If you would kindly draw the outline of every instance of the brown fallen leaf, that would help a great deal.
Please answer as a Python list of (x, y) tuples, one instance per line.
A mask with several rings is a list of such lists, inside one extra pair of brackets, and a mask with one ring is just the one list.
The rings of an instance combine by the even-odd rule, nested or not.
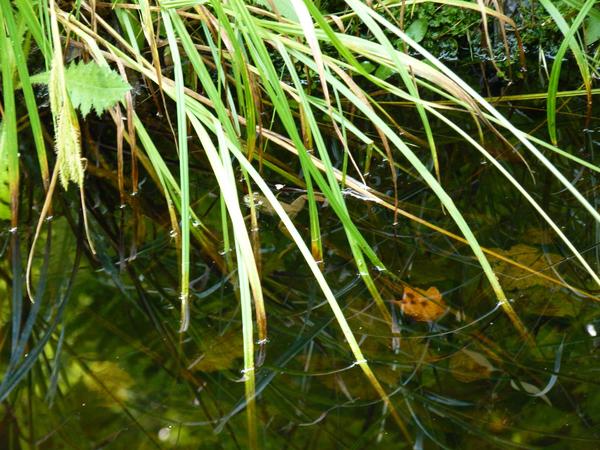
[(425, 291), (421, 289), (405, 286), (403, 295), (401, 300), (393, 302), (399, 304), (403, 313), (417, 321), (432, 321), (436, 320), (446, 312), (447, 307), (439, 290), (435, 287), (431, 287)]

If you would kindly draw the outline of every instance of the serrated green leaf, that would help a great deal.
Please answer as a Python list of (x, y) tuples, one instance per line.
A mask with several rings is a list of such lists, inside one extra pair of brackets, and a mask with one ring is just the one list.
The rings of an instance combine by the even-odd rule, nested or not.
[[(87, 63), (81, 62), (72, 64), (66, 69), (64, 74), (68, 92), (72, 105), (78, 109), (84, 117), (93, 109), (99, 115), (123, 100), (125, 95), (131, 88), (117, 73), (106, 67), (100, 66), (93, 62)], [(31, 77), (31, 82), (35, 84), (47, 84), (49, 80), (49, 72), (43, 72)]]

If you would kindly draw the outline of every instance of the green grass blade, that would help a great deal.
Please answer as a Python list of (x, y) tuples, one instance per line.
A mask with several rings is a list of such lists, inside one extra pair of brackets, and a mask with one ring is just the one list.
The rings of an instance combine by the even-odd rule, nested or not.
[[(453, 219), (467, 240), (484, 271), (502, 307), (520, 332), (527, 334), (524, 327), (511, 306), (478, 242), (467, 223), (451, 198), (414, 153), (400, 138), (397, 134), (393, 132), (385, 122), (371, 112), (370, 108), (348, 88), (332, 78), (331, 83), (338, 83), (337, 89), (364, 114), (369, 116), (372, 122), (383, 131), (388, 138), (401, 153), (410, 163), (438, 197)], [(311, 62), (307, 58), (296, 55), (306, 64), (310, 66)]]
[[(11, 43), (4, 28), (0, 32), (0, 47), (1, 51), (0, 60), (0, 66), (2, 77), (3, 108), (4, 114), (2, 124), (2, 156), (7, 162), (8, 181), (10, 193), (11, 215), (11, 227), (17, 232), (19, 208), (19, 171), (17, 121), (17, 114), (14, 94), (15, 90), (14, 78), (15, 72), (15, 61)], [(0, 10), (0, 23), (3, 23), (7, 14), (11, 14), (13, 12), (5, 9), (11, 7), (6, 3), (2, 3)]]
[(359, 366), (382, 399), (387, 404), (408, 441), (411, 440), (403, 421), (397, 413), (389, 398), (377, 380), (361, 350), (359, 345), (335, 297), (306, 244), (286, 213), (260, 175), (245, 158), (233, 145), (228, 148), (252, 178), (271, 205), (289, 232), (309, 267), (326, 298), (356, 360), (355, 364)]
[[(329, 182), (332, 187), (332, 191), (339, 195), (340, 193), (332, 164), (328, 157), (327, 150), (324, 139), (320, 131), (304, 89), (288, 53), (284, 46), (279, 44), (277, 48), (283, 59), (293, 80), (300, 103), (304, 109), (306, 119), (310, 127), (317, 150), (326, 171), (328, 178), (333, 178), (334, 182)], [(371, 277), (370, 272), (361, 247), (361, 237), (356, 229), (349, 223), (343, 222), (345, 230), (359, 274), (365, 283), (373, 297), (377, 306), (385, 320), (391, 323), (391, 317), (389, 312)], [(331, 78), (331, 74), (324, 71), (325, 83)], [(376, 266), (377, 270), (385, 270), (385, 266), (382, 264)], [(306, 161), (303, 167), (308, 167)], [(332, 111), (328, 107), (327, 111)]]
[(180, 213), (181, 219), (181, 322), (180, 332), (185, 332), (189, 325), (189, 291), (190, 269), (190, 215), (189, 182), (189, 164), (187, 138), (187, 125), (185, 104), (184, 83), (182, 68), (176, 37), (171, 22), (169, 13), (162, 11), (162, 17), (174, 64), (177, 124), (177, 146), (179, 157), (180, 185), (181, 193)]
[[(403, 37), (409, 44), (421, 54), (436, 68), (449, 78), (467, 94), (484, 108), (495, 121), (511, 133), (562, 183), (592, 216), (596, 221), (600, 222), (600, 214), (550, 161), (529, 141), (527, 134), (519, 130), (513, 125), (471, 87), (451, 71), (422, 47), (407, 36), (399, 29), (388, 23), (387, 27), (396, 34)], [(374, 15), (375, 20), (386, 22), (382, 17)], [(375, 14), (366, 10), (367, 14)], [(596, 274), (591, 276), (597, 278)]]
[[(383, 48), (391, 57), (394, 67), (400, 75), (409, 93), (415, 98), (419, 98), (419, 92), (412, 74), (405, 64), (402, 63), (398, 57), (398, 53), (384, 33), (374, 20), (367, 15), (361, 14), (360, 17), (382, 46)], [(435, 141), (427, 115), (420, 101), (416, 101), (415, 105), (423, 126), (423, 130), (426, 135), (427, 141), (429, 145), (436, 176), (440, 181), (440, 170)], [(357, 3), (352, 0), (347, 2), (351, 6)]]
[(18, 7), (19, 13), (23, 19), (27, 29), (27, 31), (31, 33), (38, 47), (41, 51), (43, 55), (47, 70), (49, 70), (52, 53), (51, 43), (47, 33), (45, 33), (44, 28), (40, 21), (48, 20), (48, 14), (46, 2), (37, 2), (39, 10), (34, 12), (34, 2), (27, 0), (14, 0), (14, 4)]
[[(217, 151), (203, 124), (191, 113), (189, 119), (200, 141), (203, 145), (208, 159), (220, 188), (230, 217), (235, 226), (233, 228), (238, 268), (238, 274), (242, 312), (243, 341), (244, 351), (244, 367), (243, 372), (246, 394), (249, 441), (250, 448), (257, 448), (255, 397), (254, 336), (253, 338), (252, 301), (250, 286), (259, 280), (250, 238), (242, 215), (236, 188), (235, 179), (228, 156), (229, 152), (227, 147), (223, 148), (225, 137), (224, 133), (219, 133), (219, 145), (221, 152)], [(221, 126), (216, 119), (214, 125), (217, 129)], [(260, 290), (259, 293), (253, 292), (254, 295), (260, 295), (262, 300), (262, 294)]]
[(564, 39), (555, 56), (551, 71), (548, 90), (547, 109), (548, 130), (552, 144), (557, 145), (556, 116), (556, 98), (563, 59), (569, 47), (574, 55), (588, 93), (588, 97), (591, 89), (591, 78), (583, 49), (579, 45), (574, 37), (577, 31), (596, 2), (595, 0), (587, 0), (582, 6), (577, 16), (569, 27), (564, 19), (554, 4), (548, 0), (540, 0), (541, 3), (551, 16), (563, 34)]
[[(43, 183), (47, 191), (50, 177), (46, 153), (46, 147), (43, 139), (43, 135), (36, 101), (32, 86), (29, 80), (29, 73), (25, 54), (20, 44), (22, 37), (17, 31), (17, 27), (11, 6), (8, 0), (1, 0), (4, 18), (9, 37), (15, 45), (13, 47), (15, 62), (24, 96), (30, 122), (31, 130), (36, 148), (39, 165)], [(28, 29), (31, 24), (27, 23)]]

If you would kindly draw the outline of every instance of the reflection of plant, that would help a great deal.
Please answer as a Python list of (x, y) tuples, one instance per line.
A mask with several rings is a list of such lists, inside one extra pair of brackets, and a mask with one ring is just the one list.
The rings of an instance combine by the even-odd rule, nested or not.
[[(283, 2), (272, 12), (272, 2), (165, 0), (153, 6), (147, 0), (109, 5), (80, 2), (76, 11), (62, 10), (63, 4), (0, 0), (3, 24), (0, 36), (4, 104), (1, 140), (9, 169), (0, 172), (8, 181), (11, 204), (12, 343), (0, 394), (3, 401), (17, 390), (39, 357), (41, 374), (50, 380), (47, 392), (69, 390), (68, 383), (59, 383), (62, 350), (89, 375), (83, 389), (95, 380), (103, 393), (117, 388), (91, 375), (105, 366), (86, 362), (86, 344), (70, 338), (70, 328), (88, 333), (90, 325), (70, 312), (82, 313), (75, 301), (84, 281), (102, 293), (101, 281), (77, 273), (84, 252), (91, 267), (101, 270), (122, 298), (92, 301), (115, 319), (107, 321), (91, 307), (84, 313), (113, 337), (125, 340), (143, 357), (139, 376), (130, 379), (155, 381), (154, 390), (168, 390), (161, 384), (166, 377), (179, 400), (193, 398), (209, 425), (232, 432), (228, 421), (245, 408), (249, 446), (257, 447), (263, 421), (256, 399), (276, 375), (257, 373), (267, 347), (267, 312), (274, 311), (269, 323), (289, 345), (277, 347), (276, 366), (288, 363), (319, 334), (323, 352), (342, 353), (360, 370), (407, 442), (422, 428), (410, 403), (433, 401), (406, 386), (423, 364), (443, 361), (449, 348), (458, 353), (457, 343), (441, 341), (436, 349), (420, 343), (407, 358), (412, 372), (398, 389), (396, 367), (379, 370), (368, 359), (351, 319), (362, 316), (365, 304), (351, 315), (326, 276), (333, 258), (348, 257), (378, 310), (370, 319), (385, 336), (394, 333), (393, 348), (401, 355), (397, 320), (381, 292), (409, 286), (385, 268), (384, 260), (366, 237), (349, 206), (354, 199), (393, 210), (392, 224), (402, 216), (470, 247), (501, 309), (517, 331), (512, 338), (532, 345), (534, 340), (506, 295), (488, 259), (494, 257), (532, 276), (551, 278), (551, 283), (585, 298), (600, 279), (569, 237), (507, 162), (489, 153), (485, 134), (497, 135), (521, 160), (552, 173), (558, 186), (574, 196), (587, 221), (600, 221), (600, 215), (539, 148), (597, 172), (598, 168), (520, 131), (478, 93), (415, 41), (458, 20), (475, 24), (474, 13), (451, 9), (447, 17), (419, 16), (418, 27), (409, 23), (406, 35), (380, 6), (349, 0), (343, 15), (326, 17), (311, 1)], [(546, 224), (577, 263), (585, 281), (580, 286), (482, 246), (458, 201), (446, 188), (447, 179), (462, 168), (446, 171), (435, 125), (498, 171), (507, 187), (513, 187)], [(45, 131), (27, 66), (28, 54), (34, 47), (51, 70), (50, 89), (57, 144), (69, 138), (81, 193), (81, 224), (92, 224), (87, 247), (71, 209), (71, 192), (55, 191), (56, 177), (67, 173), (60, 158), (46, 152)], [(278, 241), (263, 230), (253, 199), (257, 193), (286, 229), (294, 247), (292, 272), (312, 276), (300, 293), (277, 279), (277, 268), (264, 259), (262, 241)], [(400, 207), (398, 171), (435, 194), (438, 203), (427, 207), (432, 216), (440, 206), (462, 237)], [(451, 368), (457, 381), (486, 379), (502, 365), (496, 348), (486, 356), (462, 350), (469, 359), (454, 358)], [(17, 207), (31, 198), (38, 226), (24, 241), (41, 240), (32, 250), (25, 277), (33, 279), (32, 304), (24, 307), (21, 253), (24, 215)], [(79, 146), (79, 124), (73, 105), (84, 115), (93, 107), (98, 114), (108, 108), (114, 127), (82, 132), (88, 177), (84, 185)], [(69, 239), (65, 222), (72, 227), (77, 244), (72, 271), (64, 270), (53, 279), (50, 258), (57, 250), (52, 235)], [(308, 225), (292, 219), (272, 189), (306, 197)], [(419, 132), (412, 133), (384, 108), (384, 100), (409, 103)], [(30, 154), (20, 165), (18, 139), (28, 144), (18, 125), (26, 107), (38, 162)], [(92, 63), (63, 67), (62, 45), (68, 41)], [(130, 395), (111, 396), (129, 419), (148, 434), (129, 408), (145, 413), (144, 404), (129, 405)], [(389, 195), (369, 186), (375, 163), (389, 179)], [(68, 79), (76, 74), (93, 84), (83, 96)], [(297, 325), (298, 317), (310, 331), (291, 340), (285, 326)], [(223, 359), (210, 356), (214, 349), (201, 341), (209, 335), (226, 354)], [(147, 317), (149, 335), (138, 336), (129, 324), (138, 322)], [(310, 303), (300, 315), (294, 310), (301, 294), (310, 296)], [(239, 355), (244, 359), (241, 377), (228, 372)], [(338, 325), (329, 327), (331, 318), (314, 298), (325, 299)], [(30, 185), (31, 197), (20, 197), (20, 175)], [(129, 374), (112, 364), (109, 370), (130, 385)], [(243, 398), (223, 386), (243, 381)], [(88, 96), (100, 83), (111, 92), (98, 98)], [(486, 369), (476, 377), (456, 375), (475, 366)], [(242, 350), (229, 351), (233, 335), (241, 336)], [(326, 222), (342, 229), (330, 243)], [(201, 390), (216, 379), (219, 383), (205, 400)], [(175, 332), (173, 306), (180, 308), (179, 336)], [(405, 394), (406, 405), (388, 394), (395, 388)], [(433, 387), (437, 374), (427, 373), (422, 383)], [(60, 229), (48, 218), (62, 214), (65, 218)], [(144, 373), (150, 362), (165, 374)], [(288, 242), (276, 259), (279, 264), (290, 250)], [(286, 402), (286, 393), (274, 393), (275, 401)], [(199, 332), (210, 325), (218, 328), (218, 333)], [(14, 102), (22, 92), (25, 108)], [(396, 12), (402, 3), (386, 4)], [(41, 175), (42, 187), (30, 181)], [(464, 131), (471, 126), (480, 139)], [(24, 42), (10, 51), (9, 42)], [(365, 347), (388, 348), (380, 342)], [(127, 89), (135, 84), (137, 98)], [(112, 338), (113, 351), (122, 352)], [(362, 31), (356, 37), (350, 24)], [(365, 62), (378, 67), (367, 71)]]

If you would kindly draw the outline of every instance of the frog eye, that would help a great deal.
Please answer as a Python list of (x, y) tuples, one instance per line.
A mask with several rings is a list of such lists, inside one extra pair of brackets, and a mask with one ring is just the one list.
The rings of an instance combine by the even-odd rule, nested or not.
[(405, 292), (403, 296), (402, 300), (404, 303), (409, 302), (407, 303), (415, 304), (415, 298), (413, 293), (411, 292)]

